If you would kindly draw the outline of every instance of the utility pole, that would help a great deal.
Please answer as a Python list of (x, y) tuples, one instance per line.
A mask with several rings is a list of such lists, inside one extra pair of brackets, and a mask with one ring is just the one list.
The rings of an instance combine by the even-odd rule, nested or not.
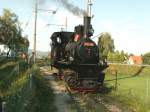
[(92, 16), (91, 11), (92, 4), (91, 0), (87, 0), (87, 13), (90, 18)]
[(56, 14), (57, 10), (50, 10), (42, 9), (38, 9), (38, 0), (35, 0), (35, 15), (34, 28), (34, 36), (33, 43), (34, 41), (33, 46), (33, 55), (32, 53), (33, 57), (34, 65), (36, 61), (36, 43), (37, 29), (37, 18), (38, 10), (41, 11), (48, 12), (49, 13)]
[(66, 16), (65, 20), (65, 24), (66, 30), (67, 32), (68, 21)]
[(34, 55), (33, 53), (34, 57), (34, 63), (35, 65), (36, 57), (36, 38), (37, 24), (37, 14), (38, 4), (37, 0), (35, 2), (35, 17), (34, 30), (34, 40), (33, 49)]

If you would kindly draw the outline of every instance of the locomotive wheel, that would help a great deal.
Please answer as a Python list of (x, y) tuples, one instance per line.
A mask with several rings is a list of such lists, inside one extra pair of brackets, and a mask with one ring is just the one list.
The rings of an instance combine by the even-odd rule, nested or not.
[(58, 75), (60, 80), (63, 80), (64, 78), (63, 70), (60, 69)]
[(68, 85), (70, 87), (76, 87), (78, 84), (77, 78), (75, 74), (76, 73), (72, 73), (72, 74), (65, 75), (64, 80), (65, 78), (65, 81)]
[(82, 86), (85, 88), (92, 88), (96, 87), (96, 81), (92, 80), (83, 80), (82, 82)]

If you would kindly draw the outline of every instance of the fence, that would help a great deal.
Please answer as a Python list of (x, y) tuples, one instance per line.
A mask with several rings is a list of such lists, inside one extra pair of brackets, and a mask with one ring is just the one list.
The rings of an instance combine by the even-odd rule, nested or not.
[[(116, 94), (124, 97), (129, 98), (129, 101), (135, 99), (140, 102), (139, 104), (139, 105), (143, 105), (141, 104), (142, 102), (144, 106), (146, 106), (150, 109), (148, 106), (150, 102), (150, 65), (132, 65), (116, 63), (109, 63), (109, 67), (108, 68), (105, 72), (106, 72), (106, 76), (105, 83), (109, 85), (109, 86), (113, 86), (115, 88), (116, 92), (115, 92)], [(136, 103), (136, 102), (137, 101), (133, 102)]]

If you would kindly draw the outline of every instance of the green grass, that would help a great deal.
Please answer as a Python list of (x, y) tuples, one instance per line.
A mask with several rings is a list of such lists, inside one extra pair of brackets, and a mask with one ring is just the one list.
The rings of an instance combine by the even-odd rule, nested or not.
[[(6, 106), (5, 111), (8, 112), (52, 112), (56, 111), (56, 107), (54, 105), (54, 95), (52, 90), (51, 89), (40, 74), (39, 68), (34, 66), (30, 69), (29, 70), (26, 62), (19, 60), (1, 59), (3, 60), (0, 60), (0, 96), (2, 99), (2, 100), (6, 102)], [(32, 78), (28, 75), (31, 74), (32, 74)]]
[(25, 106), (24, 105), (27, 98), (27, 95), (29, 95), (28, 82), (29, 81), (27, 73), (27, 63), (24, 62), (20, 60), (16, 60), (4, 58), (0, 60), (0, 96), (2, 99), (2, 100), (6, 102), (6, 106), (5, 111), (8, 112), (23, 112)]
[(5, 59), (6, 60), (2, 60), (4, 61), (0, 63), (0, 93), (1, 97), (5, 96), (6, 93), (8, 93), (8, 90), (16, 80), (20, 80), (18, 79), (22, 78), (25, 73), (26, 67), (25, 68), (26, 64), (20, 61), (17, 61)]
[(40, 74), (40, 72), (38, 68), (34, 70), (32, 74), (33, 74), (33, 89), (32, 94), (33, 92), (32, 96), (33, 94), (31, 101), (30, 100), (30, 105), (28, 107), (29, 112), (55, 112), (57, 111), (55, 106), (54, 103), (54, 95), (52, 90), (49, 85), (47, 81), (45, 81), (43, 77)]
[(145, 67), (134, 65), (126, 65), (114, 64), (110, 64), (108, 68), (106, 70), (107, 73), (110, 74), (111, 74), (111, 72), (115, 70), (119, 73), (117, 74), (124, 75), (128, 75), (126, 76), (131, 75), (149, 75), (150, 71), (150, 67)]
[(24, 74), (24, 76), (15, 81), (12, 85), (12, 87), (11, 85), (8, 91), (9, 91), (9, 92), (5, 98), (6, 104), (6, 112), (12, 112), (13, 109), (13, 112), (26, 112), (25, 109), (26, 109), (26, 105), (28, 105), (28, 102), (30, 98), (31, 94), (31, 90), (29, 88), (29, 80)]
[[(38, 67), (31, 69), (30, 74), (31, 72), (33, 76), (32, 78), (33, 84), (31, 89), (30, 86), (30, 82), (31, 80), (28, 75), (29, 75), (29, 70), (28, 72), (26, 64), (22, 61), (9, 60), (5, 59), (1, 59), (0, 62), (0, 97), (1, 97), (7, 102), (6, 106), (7, 108), (6, 112), (54, 112), (56, 111), (56, 107), (54, 105), (54, 95), (52, 90), (45, 81), (41, 75), (40, 77), (40, 72)], [(114, 88), (110, 93), (103, 95), (104, 99), (108, 100), (108, 102), (112, 102), (112, 104), (117, 104), (127, 110), (130, 109), (136, 112), (150, 112), (150, 68), (148, 67), (133, 66), (123, 65), (110, 65), (110, 66), (106, 71), (106, 79), (105, 79), (107, 87), (114, 87), (115, 83), (115, 75), (111, 75), (113, 70), (117, 70), (118, 74), (118, 78), (117, 82), (118, 84), (118, 88), (115, 92)], [(147, 79), (149, 79), (149, 86), (147, 90), (147, 87)], [(18, 64), (19, 66), (19, 73), (18, 70)], [(40, 64), (43, 64), (42, 60)], [(148, 91), (148, 96), (147, 94)]]
[(110, 67), (111, 68), (118, 70), (117, 90), (116, 91), (114, 90), (110, 93), (107, 96), (112, 98), (114, 102), (117, 101), (124, 105), (130, 109), (136, 112), (150, 112), (150, 68), (148, 67), (141, 68), (140, 66), (134, 66), (120, 65), (122, 66), (116, 65), (111, 65), (108, 69), (110, 70), (109, 72), (107, 71), (106, 79), (105, 80), (108, 87), (114, 87), (115, 85), (115, 75), (112, 75), (111, 72)]
[(50, 66), (51, 62), (51, 60), (47, 58), (42, 58), (44, 59), (38, 59), (36, 60), (36, 64), (39, 66)]
[(2, 60), (0, 63), (0, 96), (2, 97), (5, 95), (3, 93), (7, 91), (8, 88), (12, 82), (15, 77), (12, 76), (16, 75), (15, 69), (16, 63), (17, 62), (11, 61), (13, 60), (9, 61), (5, 59), (6, 60)]

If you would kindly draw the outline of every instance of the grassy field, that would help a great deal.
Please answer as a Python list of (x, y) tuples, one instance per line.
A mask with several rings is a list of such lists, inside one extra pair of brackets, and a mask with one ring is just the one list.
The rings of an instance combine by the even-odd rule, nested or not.
[[(27, 63), (22, 60), (16, 60), (4, 58), (2, 59), (1, 57), (0, 62), (0, 97), (2, 100), (6, 102), (5, 107), (5, 112), (50, 112), (56, 110), (55, 106), (53, 104), (53, 93), (51, 89), (48, 85), (44, 80), (42, 76), (40, 76), (40, 72), (38, 67), (37, 66), (33, 66), (33, 67), (29, 69)], [(31, 76), (32, 73), (32, 78)]]
[(105, 81), (106, 85), (111, 88), (112, 86), (114, 89), (116, 81), (116, 79), (115, 81), (116, 75), (111, 73), (115, 72), (114, 71), (115, 69), (118, 73), (117, 74), (117, 90), (113, 90), (112, 92), (108, 94), (108, 97), (111, 97), (114, 102), (121, 102), (119, 103), (127, 106), (127, 107), (136, 112), (150, 112), (150, 67), (146, 67), (126, 65), (110, 65), (106, 72), (107, 73)]

